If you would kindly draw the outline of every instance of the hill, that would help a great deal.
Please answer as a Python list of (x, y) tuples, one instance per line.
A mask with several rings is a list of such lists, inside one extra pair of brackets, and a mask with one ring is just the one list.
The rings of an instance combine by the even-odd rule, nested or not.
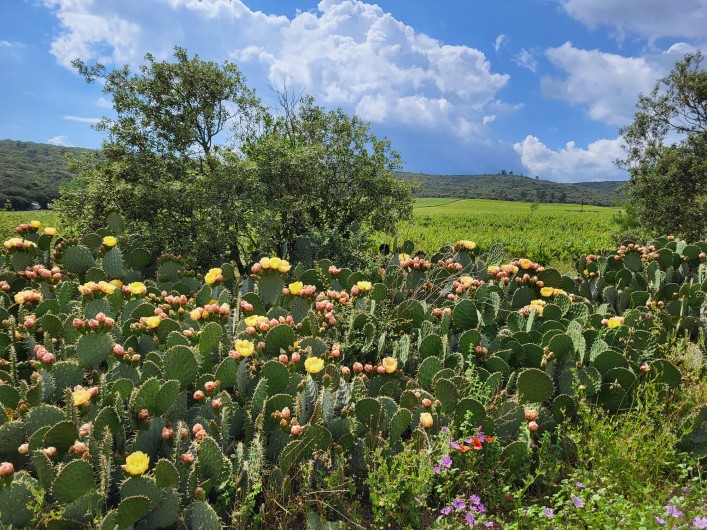
[(596, 182), (577, 184), (569, 184), (559, 183), (516, 175), (505, 174), (483, 175), (435, 175), (419, 173), (397, 172), (399, 178), (417, 181), (419, 185), (414, 195), (420, 197), (491, 199), (511, 201), (537, 201), (541, 203), (556, 203), (587, 204), (599, 206), (613, 206), (624, 198), (616, 189), (621, 183)]
[(14, 210), (27, 210), (33, 208), (33, 203), (37, 203), (42, 208), (46, 208), (47, 204), (59, 195), (58, 191), (61, 184), (70, 180), (74, 175), (66, 166), (66, 153), (80, 153), (84, 149), (63, 147), (46, 144), (8, 140), (0, 140), (0, 209), (9, 202)]

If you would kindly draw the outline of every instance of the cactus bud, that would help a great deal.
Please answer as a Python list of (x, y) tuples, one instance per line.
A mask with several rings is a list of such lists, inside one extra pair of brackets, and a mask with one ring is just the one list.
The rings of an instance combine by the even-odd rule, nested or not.
[(284, 353), (279, 355), (279, 361), (283, 364), (288, 364), (289, 360), (288, 356)]
[(650, 371), (650, 365), (646, 362), (645, 362), (640, 366), (640, 370), (642, 373), (646, 373)]
[(291, 356), (291, 359), (293, 363), (298, 363), (300, 360), (300, 355), (298, 352), (294, 352)]
[(198, 401), (202, 400), (205, 396), (204, 392), (202, 390), (198, 390), (194, 392), (193, 397), (196, 401)]
[(56, 447), (50, 446), (51, 447), (44, 448), (42, 451), (48, 458), (52, 458), (57, 455), (57, 451)]
[(533, 421), (537, 419), (538, 417), (538, 413), (535, 409), (525, 408), (524, 411), (525, 419), (528, 421)]
[(221, 409), (222, 403), (221, 399), (214, 399), (211, 401), (211, 405), (212, 409), (217, 410)]
[(174, 435), (174, 430), (170, 428), (166, 427), (163, 427), (161, 434), (162, 440), (166, 441), (170, 440)]
[(204, 385), (204, 389), (208, 392), (212, 392), (217, 389), (219, 385), (218, 381), (206, 381)]
[(300, 425), (294, 424), (296, 425), (292, 425), (290, 429), (290, 434), (293, 436), (299, 436), (301, 432), (302, 428)]
[(426, 408), (430, 408), (432, 405), (432, 401), (428, 398), (424, 398), (422, 401), (422, 406)]
[(289, 408), (287, 407), (286, 407), (282, 409), (281, 413), (281, 417), (286, 420), (289, 420), (291, 417), (291, 412)]
[(19, 454), (24, 455), (28, 454), (29, 450), (29, 445), (28, 443), (24, 443), (20, 445), (17, 450)]
[(181, 459), (183, 463), (188, 464), (189, 464), (193, 463), (195, 458), (193, 454), (189, 453), (185, 453), (181, 455)]
[(353, 368), (354, 372), (359, 373), (361, 373), (362, 372), (364, 368), (361, 362), (356, 362), (353, 364)]
[(3, 462), (1, 463), (0, 464), (0, 477), (4, 477), (11, 476), (14, 472), (14, 467), (12, 463), (8, 462)]
[(138, 419), (142, 421), (147, 421), (145, 420), (149, 419), (149, 411), (146, 409), (140, 409), (138, 413)]
[(79, 429), (79, 436), (84, 437), (89, 435), (90, 433), (91, 428), (91, 424), (89, 423), (84, 423)]
[(432, 427), (434, 422), (432, 414), (425, 412), (424, 412), (420, 414), (419, 422), (421, 426), (425, 429), (428, 429)]
[(537, 431), (539, 427), (536, 421), (529, 421), (527, 427), (529, 431), (533, 432)]
[(200, 431), (205, 429), (201, 423), (196, 423), (192, 428), (192, 433), (195, 434)]

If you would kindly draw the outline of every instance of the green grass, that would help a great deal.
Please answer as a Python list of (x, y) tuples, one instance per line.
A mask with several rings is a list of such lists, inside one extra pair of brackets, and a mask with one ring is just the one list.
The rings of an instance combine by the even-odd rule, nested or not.
[(27, 223), (33, 220), (37, 220), (42, 223), (42, 227), (51, 226), (59, 228), (58, 218), (55, 212), (47, 210), (40, 210), (36, 211), (0, 211), (0, 239), (5, 240), (16, 235), (14, 228), (23, 223)]
[[(465, 199), (457, 200), (441, 198), (433, 199), (416, 199), (414, 210), (414, 221), (399, 226), (398, 241), (408, 239), (414, 242), (417, 249), (432, 251), (461, 239), (473, 240), (484, 249), (494, 242), (502, 243), (511, 257), (528, 257), (544, 263), (559, 264), (568, 264), (573, 257), (613, 246), (612, 234), (619, 229), (614, 218), (622, 210), (613, 208), (560, 204), (539, 204), (536, 209), (532, 203), (511, 202), (491, 200)], [(380, 242), (393, 242), (381, 236)]]

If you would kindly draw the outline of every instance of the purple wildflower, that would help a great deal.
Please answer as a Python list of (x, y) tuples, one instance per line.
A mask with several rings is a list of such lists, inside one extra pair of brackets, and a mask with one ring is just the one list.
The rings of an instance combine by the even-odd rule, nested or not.
[(445, 516), (450, 514), (452, 512), (453, 508), (452, 506), (446, 506), (440, 510), (440, 513)]
[(554, 517), (555, 514), (553, 509), (548, 507), (545, 507), (544, 510), (545, 517), (546, 516), (550, 518)]
[(465, 520), (471, 529), (472, 528), (476, 525), (477, 522), (475, 517), (473, 513), (470, 512), (466, 514), (465, 519)]
[(466, 505), (462, 498), (458, 498), (454, 499), (453, 504), (455, 510), (458, 511), (464, 510), (466, 507)]
[(435, 466), (433, 469), (433, 470), (436, 474), (440, 474), (441, 470), (442, 469), (438, 466)]
[(482, 426), (480, 426), (477, 428), (477, 432), (476, 436), (483, 444), (486, 440), (486, 439), (485, 435), (482, 430)]
[(664, 526), (666, 523), (667, 522), (663, 519), (657, 516), (654, 516), (654, 518), (657, 524), (661, 526)]
[(481, 500), (479, 496), (475, 494), (473, 494), (469, 497), (469, 501), (473, 504), (476, 505), (480, 504)]
[(476, 507), (479, 513), (484, 514), (482, 513), (486, 512), (486, 508), (484, 504), (483, 503), (479, 503)]
[(669, 504), (665, 506), (666, 514), (671, 516), (674, 518), (680, 518), (683, 514), (676, 505), (671, 505)]
[(486, 527), (491, 527), (495, 524), (491, 521), (484, 521), (483, 524)]
[(585, 504), (580, 498), (576, 496), (572, 496), (571, 499), (574, 504), (577, 508), (582, 508), (586, 505)]
[(700, 517), (696, 516), (693, 521), (693, 527), (700, 530), (707, 529), (707, 517)]
[(452, 464), (453, 463), (451, 458), (447, 455), (448, 456), (445, 456), (441, 459), (440, 464), (441, 466), (446, 468), (450, 468)]
[(459, 449), (461, 445), (453, 440), (449, 442), (450, 447), (454, 449)]
[(685, 495), (690, 494), (692, 492), (692, 488), (690, 487), (683, 487), (682, 490)]
[(442, 426), (441, 428), (441, 432), (447, 433), (448, 431), (449, 433), (449, 428), (446, 426)]
[(581, 482), (577, 482), (576, 486), (580, 489), (584, 489), (585, 487), (585, 485)]

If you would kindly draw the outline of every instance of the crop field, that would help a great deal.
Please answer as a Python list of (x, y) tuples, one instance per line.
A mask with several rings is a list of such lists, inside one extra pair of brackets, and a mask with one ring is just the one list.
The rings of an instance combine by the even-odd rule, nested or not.
[(557, 265), (570, 263), (573, 257), (599, 249), (609, 248), (612, 244), (612, 233), (618, 230), (614, 217), (622, 210), (614, 208), (561, 204), (540, 204), (535, 207), (530, 203), (468, 199), (464, 200), (434, 199), (417, 199), (414, 209), (414, 221), (400, 226), (397, 238), (412, 240), (417, 247), (430, 252), (459, 239), (473, 240), (484, 249), (494, 242), (502, 243), (510, 257), (527, 256), (538, 261)]
[(58, 227), (58, 221), (57, 216), (53, 211), (43, 210), (41, 211), (0, 211), (0, 237), (6, 239), (16, 233), (14, 228), (23, 223), (27, 223), (33, 220), (37, 220), (41, 222), (43, 226), (53, 226)]

